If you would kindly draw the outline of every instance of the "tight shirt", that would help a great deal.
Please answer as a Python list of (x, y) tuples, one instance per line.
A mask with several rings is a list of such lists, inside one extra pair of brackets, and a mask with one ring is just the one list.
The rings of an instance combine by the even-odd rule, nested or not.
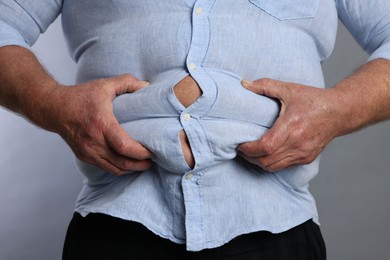
[[(118, 96), (113, 103), (116, 117), (127, 132), (156, 155), (152, 169), (142, 172), (134, 172), (118, 178), (95, 167), (76, 160), (79, 169), (86, 177), (82, 190), (77, 200), (75, 210), (84, 216), (94, 211), (141, 223), (156, 234), (177, 243), (185, 243), (188, 250), (195, 251), (219, 246), (242, 234), (263, 230), (276, 233), (285, 231), (311, 218), (319, 224), (315, 201), (309, 191), (309, 182), (318, 172), (319, 159), (308, 165), (297, 166), (273, 173), (264, 171), (237, 156), (236, 148), (238, 144), (261, 138), (277, 119), (280, 107), (277, 101), (248, 91), (240, 83), (242, 79), (269, 78), (324, 88), (321, 64), (330, 55), (334, 46), (338, 16), (370, 56), (370, 60), (390, 57), (390, 2), (386, 0), (278, 0), (114, 0), (110, 1), (96, 0), (6, 0), (0, 2), (0, 46), (17, 45), (29, 48), (43, 31), (61, 14), (64, 33), (71, 57), (78, 63), (77, 83), (129, 73), (140, 79), (151, 82), (150, 86), (136, 92)], [(189, 74), (198, 84), (203, 94), (187, 108), (179, 102), (173, 91), (174, 86)], [(183, 129), (186, 133), (196, 165), (190, 168), (184, 159), (179, 134)]]

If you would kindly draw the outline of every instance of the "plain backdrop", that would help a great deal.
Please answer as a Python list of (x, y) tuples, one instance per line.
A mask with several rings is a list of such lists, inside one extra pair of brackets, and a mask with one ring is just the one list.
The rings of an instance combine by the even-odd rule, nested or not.
[[(80, 189), (82, 181), (81, 175), (75, 168), (71, 151), (57, 135), (41, 130), (20, 117), (0, 108), (0, 259), (9, 260), (53, 260), (60, 259), (66, 229), (73, 212), (74, 203)], [(335, 139), (324, 151), (319, 176), (312, 182), (311, 189), (317, 200), (323, 234), (327, 244), (328, 260), (379, 260), (390, 259), (389, 243), (387, 238), (390, 231), (390, 206), (387, 199), (390, 194), (388, 187), (390, 183), (390, 121), (367, 128), (356, 133)], [(35, 52), (51, 73), (63, 84), (73, 84), (76, 66), (68, 56), (58, 19), (41, 38), (34, 47)], [(357, 68), (368, 57), (357, 45), (346, 30), (341, 25), (335, 50), (329, 61), (324, 64), (324, 68), (327, 86), (331, 86)]]

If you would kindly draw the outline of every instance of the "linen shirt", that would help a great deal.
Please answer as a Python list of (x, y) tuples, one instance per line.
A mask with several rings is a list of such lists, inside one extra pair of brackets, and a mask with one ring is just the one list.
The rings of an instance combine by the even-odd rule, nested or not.
[[(280, 107), (277, 101), (251, 92), (243, 88), (239, 82), (243, 79), (269, 78), (304, 84), (320, 88), (324, 87), (321, 64), (331, 53), (334, 46), (338, 16), (364, 49), (370, 54), (369, 60), (390, 57), (390, 0), (200, 0), (38, 0), (0, 0), (0, 46), (17, 45), (29, 48), (60, 14), (70, 55), (78, 64), (77, 83), (129, 73), (143, 80), (150, 81), (151, 85), (139, 91), (119, 96), (113, 102), (116, 117), (127, 132), (156, 155), (152, 169), (117, 177), (77, 160), (77, 165), (86, 178), (74, 209), (84, 215), (93, 212), (103, 213), (124, 219), (140, 222), (156, 234), (177, 243), (185, 243), (188, 250), (195, 251), (219, 246), (242, 234), (263, 230), (278, 233), (289, 229), (309, 219), (319, 223), (315, 202), (309, 190), (309, 182), (318, 172), (319, 159), (308, 165), (297, 166), (273, 173), (267, 172), (237, 157), (236, 146), (241, 143), (261, 138), (277, 119)], [(200, 86), (203, 95), (186, 109), (175, 96), (172, 88), (187, 75), (191, 75)], [(196, 164), (192, 170), (186, 163), (182, 151), (179, 136), (181, 129), (186, 132)]]

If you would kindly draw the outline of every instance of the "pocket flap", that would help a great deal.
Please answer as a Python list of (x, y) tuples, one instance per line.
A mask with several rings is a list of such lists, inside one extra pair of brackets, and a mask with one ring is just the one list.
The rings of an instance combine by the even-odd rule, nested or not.
[(313, 18), (317, 11), (319, 4), (319, 0), (248, 0), (253, 4), (267, 13), (275, 17), (280, 20), (296, 19)]

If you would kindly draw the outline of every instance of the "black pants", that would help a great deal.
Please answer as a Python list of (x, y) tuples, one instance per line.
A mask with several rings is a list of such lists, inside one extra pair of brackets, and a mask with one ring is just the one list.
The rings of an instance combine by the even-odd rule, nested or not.
[(286, 232), (279, 234), (272, 234), (268, 232), (258, 232), (241, 236), (218, 248), (205, 250), (198, 252), (187, 252), (184, 245), (179, 245), (155, 235), (142, 225), (134, 222), (124, 220), (101, 214), (90, 214), (84, 218), (76, 212), (69, 226), (64, 246), (63, 260), (152, 260), (156, 259), (205, 260), (214, 259), (225, 260), (326, 260), (326, 252), (324, 242), (319, 227), (312, 221), (308, 221)]

